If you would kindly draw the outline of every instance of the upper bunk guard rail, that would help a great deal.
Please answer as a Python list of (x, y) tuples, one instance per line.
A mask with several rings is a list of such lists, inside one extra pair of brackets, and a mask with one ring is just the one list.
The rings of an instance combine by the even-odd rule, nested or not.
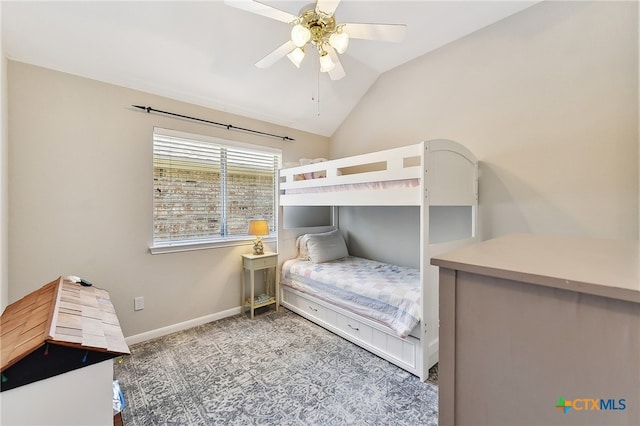
[[(283, 206), (304, 205), (308, 206), (335, 205), (407, 205), (420, 206), (426, 201), (427, 205), (442, 206), (477, 205), (477, 161), (472, 153), (461, 144), (447, 140), (441, 139), (427, 141), (412, 145), (284, 169), (279, 170), (279, 204)], [(382, 189), (367, 185), (346, 191), (341, 185), (384, 183), (395, 181), (408, 181), (416, 179), (425, 184), (392, 185), (383, 185)], [(295, 180), (300, 175), (307, 175), (320, 173), (326, 176), (309, 179)]]
[[(363, 189), (341, 192), (293, 193), (287, 190), (304, 190), (310, 188), (340, 187), (338, 186), (376, 182), (385, 182), (418, 179), (422, 178), (423, 168), (424, 142), (412, 145), (389, 149), (371, 153), (363, 154), (307, 165), (279, 170), (279, 204), (283, 206), (290, 205), (372, 205), (372, 199), (377, 198), (384, 205), (420, 205), (420, 197), (417, 188), (396, 188), (385, 191), (384, 201), (380, 200), (381, 196), (379, 189)], [(323, 172), (327, 176), (313, 179), (296, 180), (296, 176), (301, 175), (317, 174)], [(343, 174), (341, 170), (350, 168), (349, 172)]]
[[(301, 166), (293, 167), (280, 170), (280, 189), (288, 189), (327, 186), (343, 184), (350, 184), (376, 181), (384, 181), (417, 178), (421, 178), (421, 166), (405, 166), (405, 159), (422, 156), (424, 143), (412, 145), (348, 157)], [(352, 167), (360, 167), (379, 163), (386, 163), (385, 170), (365, 171), (358, 173), (340, 175), (340, 169)], [(295, 180), (297, 175), (313, 173), (326, 172), (326, 177), (306, 180)]]
[[(377, 171), (361, 172), (353, 174), (333, 176), (329, 176), (320, 178), (284, 182), (280, 184), (280, 190), (293, 189), (316, 188), (320, 187), (340, 185), (391, 181), (395, 180), (418, 179), (421, 177), (421, 166), (412, 166), (399, 169), (390, 169)], [(325, 169), (319, 170), (324, 171)]]

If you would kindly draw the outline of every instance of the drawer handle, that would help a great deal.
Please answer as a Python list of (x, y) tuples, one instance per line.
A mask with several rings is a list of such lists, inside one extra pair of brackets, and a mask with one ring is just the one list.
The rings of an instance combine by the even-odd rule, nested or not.
[(318, 309), (314, 308), (311, 306), (308, 307), (315, 312), (318, 312)]
[(347, 324), (349, 328), (350, 328), (356, 331), (359, 331), (359, 328), (357, 327), (352, 326), (351, 324)]

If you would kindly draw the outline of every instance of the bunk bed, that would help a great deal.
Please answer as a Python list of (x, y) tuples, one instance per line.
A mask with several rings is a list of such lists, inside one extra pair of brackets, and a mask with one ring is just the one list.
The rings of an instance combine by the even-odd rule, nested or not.
[[(304, 229), (296, 234), (295, 230), (280, 230), (279, 251), (284, 254), (281, 277), (282, 305), (308, 319), (406, 370), (424, 380), (428, 377), (428, 369), (438, 362), (438, 269), (430, 264), (431, 257), (477, 241), (478, 172), (477, 161), (473, 154), (459, 143), (447, 140), (431, 140), (412, 145), (280, 170), (278, 195), (281, 211), (288, 206), (331, 206), (336, 210), (350, 206), (412, 206), (419, 209), (419, 218), (413, 226), (419, 237), (419, 258), (414, 268), (404, 272), (415, 275), (419, 292), (416, 325), (410, 330), (396, 328), (382, 320), (338, 301), (329, 296), (296, 284), (306, 280), (293, 277), (289, 268), (297, 262), (306, 261), (307, 270), (301, 274), (308, 277), (325, 269), (324, 263), (349, 263), (351, 256), (347, 251), (345, 256), (335, 255), (316, 263), (309, 258), (305, 241), (313, 234)], [(334, 228), (348, 234), (352, 231), (342, 229), (334, 214)], [(320, 234), (332, 234), (331, 229)], [(350, 292), (352, 284), (345, 284)], [(369, 281), (361, 276), (360, 281)]]

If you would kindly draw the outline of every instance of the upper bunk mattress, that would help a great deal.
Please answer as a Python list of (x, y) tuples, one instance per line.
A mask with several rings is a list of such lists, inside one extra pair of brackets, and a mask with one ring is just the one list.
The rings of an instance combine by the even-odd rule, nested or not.
[(351, 256), (325, 263), (316, 263), (299, 258), (286, 261), (283, 265), (281, 277), (281, 284), (310, 295), (385, 325), (393, 330), (401, 337), (406, 337), (420, 321), (421, 303), (420, 271), (414, 268), (404, 267)]
[(384, 181), (378, 181), (350, 184), (329, 185), (323, 186), (316, 186), (303, 188), (287, 189), (284, 194), (290, 195), (315, 193), (336, 192), (360, 190), (386, 190), (410, 188), (414, 188), (420, 185), (419, 179), (416, 178), (412, 179), (407, 179)]

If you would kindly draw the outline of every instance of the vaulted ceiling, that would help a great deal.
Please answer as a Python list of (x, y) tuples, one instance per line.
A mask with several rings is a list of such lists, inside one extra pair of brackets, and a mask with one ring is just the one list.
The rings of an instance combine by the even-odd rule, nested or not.
[[(231, 7), (221, 1), (188, 1), (24, 2), (2, 1), (2, 37), (6, 54), (11, 59), (165, 96), (184, 101), (330, 137), (381, 74), (531, 6), (539, 1), (370, 1), (342, 0), (335, 13), (337, 22), (398, 23), (407, 24), (406, 38), (400, 43), (352, 39), (346, 53), (340, 56), (347, 77), (333, 82), (325, 73), (319, 73), (317, 56), (307, 55), (299, 70), (286, 57), (267, 69), (259, 69), (253, 64), (289, 39), (291, 25)], [(308, 1), (262, 1), (266, 4), (296, 15)]]

